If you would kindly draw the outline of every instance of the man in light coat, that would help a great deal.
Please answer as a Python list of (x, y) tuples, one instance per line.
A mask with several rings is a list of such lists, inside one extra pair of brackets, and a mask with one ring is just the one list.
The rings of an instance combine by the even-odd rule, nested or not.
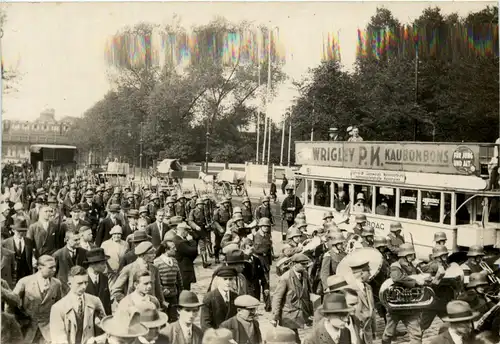
[(50, 322), (51, 344), (83, 344), (96, 335), (96, 331), (95, 324), (100, 322), (106, 315), (102, 302), (95, 296), (85, 293), (88, 282), (88, 275), (86, 270), (82, 267), (77, 265), (72, 267), (69, 273), (68, 282), (70, 289), (69, 293), (55, 304), (52, 308), (50, 315)]
[(47, 343), (51, 342), (49, 322), (51, 307), (63, 297), (62, 283), (57, 279), (53, 277), (55, 273), (56, 263), (54, 258), (47, 255), (43, 255), (37, 260), (38, 272), (35, 274), (27, 276), (19, 280), (13, 292), (21, 298), (21, 310), (25, 312), (29, 317), (29, 321), (24, 331), (24, 343), (31, 344)]

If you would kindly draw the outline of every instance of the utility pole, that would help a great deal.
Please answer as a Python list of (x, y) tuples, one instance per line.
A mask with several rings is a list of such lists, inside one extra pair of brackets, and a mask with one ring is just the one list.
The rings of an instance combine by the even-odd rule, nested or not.
[(291, 143), (292, 125), (291, 116), (289, 113), (288, 117), (289, 125), (289, 129), (288, 146), (288, 167), (290, 167), (291, 161)]
[(271, 52), (272, 44), (271, 46), (272, 36), (272, 30), (275, 28), (270, 27), (269, 29), (268, 46), (269, 55), (268, 60), (268, 73), (266, 103), (266, 116), (269, 120), (269, 125), (268, 123), (269, 128), (268, 139), (269, 139), (268, 144), (268, 150), (267, 163), (269, 166), (270, 160), (270, 155), (271, 135), (272, 123), (269, 111), (269, 107), (271, 88), (271, 69), (272, 61), (271, 57), (272, 50)]
[[(419, 53), (419, 44), (418, 39), (419, 41), (418, 33), (418, 29), (417, 31), (417, 35), (415, 45), (415, 96), (414, 94), (415, 100), (416, 110), (418, 110), (418, 81)], [(418, 121), (419, 120), (415, 119), (414, 128), (414, 141), (416, 141), (417, 135), (418, 125)]]
[(139, 160), (140, 168), (140, 179), (142, 183), (143, 173), (143, 166), (142, 162), (143, 156), (143, 123), (141, 120), (140, 125), (140, 153), (139, 157), (140, 161)]
[(269, 166), (270, 162), (270, 155), (271, 137), (272, 121), (270, 117), (269, 118), (269, 122), (268, 126), (269, 130), (268, 139), (268, 148), (267, 163)]
[(209, 128), (209, 123), (207, 118), (206, 137), (206, 144), (205, 161), (205, 173), (208, 173), (208, 169), (209, 151), (209, 139), (210, 135)]
[[(257, 113), (256, 134), (257, 134), (256, 145), (256, 164), (259, 164), (259, 158), (260, 138), (260, 110), (258, 107)], [(261, 83), (261, 77), (260, 72), (261, 74), (260, 63), (260, 43), (259, 39), (260, 35), (258, 37), (257, 51), (258, 67), (258, 89), (260, 89)]]
[(280, 166), (283, 166), (283, 160), (284, 142), (285, 137), (286, 123), (286, 117), (284, 117), (282, 127), (282, 132), (281, 147), (280, 162)]

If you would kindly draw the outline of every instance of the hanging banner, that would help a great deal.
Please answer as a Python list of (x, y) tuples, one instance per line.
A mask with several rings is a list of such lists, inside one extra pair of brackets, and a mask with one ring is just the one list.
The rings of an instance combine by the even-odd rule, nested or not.
[[(479, 154), (480, 144), (467, 144), (463, 145), (442, 143), (388, 143), (354, 142), (336, 142), (332, 141), (322, 142), (296, 142), (296, 165), (309, 165), (366, 169), (413, 172), (471, 175), (479, 175), (480, 171)], [(403, 179), (402, 175), (395, 175), (395, 179)]]

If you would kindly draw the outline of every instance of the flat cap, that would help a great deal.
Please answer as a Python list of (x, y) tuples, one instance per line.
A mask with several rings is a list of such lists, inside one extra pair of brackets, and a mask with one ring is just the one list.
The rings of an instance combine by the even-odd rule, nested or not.
[(237, 270), (232, 267), (228, 266), (221, 266), (215, 273), (215, 275), (219, 277), (237, 277), (238, 273), (237, 274)]
[(151, 242), (145, 241), (137, 245), (135, 249), (135, 254), (138, 255), (138, 256), (146, 253), (152, 249), (153, 249), (153, 245)]
[(116, 204), (111, 204), (109, 208), (109, 211), (113, 213), (116, 213), (120, 211), (120, 205)]
[(241, 295), (236, 298), (234, 302), (235, 306), (239, 308), (244, 308), (251, 309), (258, 308), (258, 307), (260, 303), (257, 299), (249, 295)]
[(127, 217), (138, 218), (139, 216), (139, 211), (135, 209), (130, 209), (127, 214)]
[(291, 261), (295, 263), (309, 263), (310, 261), (310, 259), (305, 255), (301, 253), (297, 253), (291, 257)]

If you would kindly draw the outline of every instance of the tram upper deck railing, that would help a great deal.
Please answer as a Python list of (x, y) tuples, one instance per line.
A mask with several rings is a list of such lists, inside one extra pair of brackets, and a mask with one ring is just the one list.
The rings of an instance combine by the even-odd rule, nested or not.
[(295, 143), (295, 160), (297, 165), (310, 165), (380, 170), (464, 175), (488, 176), (488, 165), (493, 158), (498, 156), (499, 144), (491, 143), (475, 143), (425, 142), (399, 142), (377, 141), (349, 142), (341, 141), (300, 141)]

